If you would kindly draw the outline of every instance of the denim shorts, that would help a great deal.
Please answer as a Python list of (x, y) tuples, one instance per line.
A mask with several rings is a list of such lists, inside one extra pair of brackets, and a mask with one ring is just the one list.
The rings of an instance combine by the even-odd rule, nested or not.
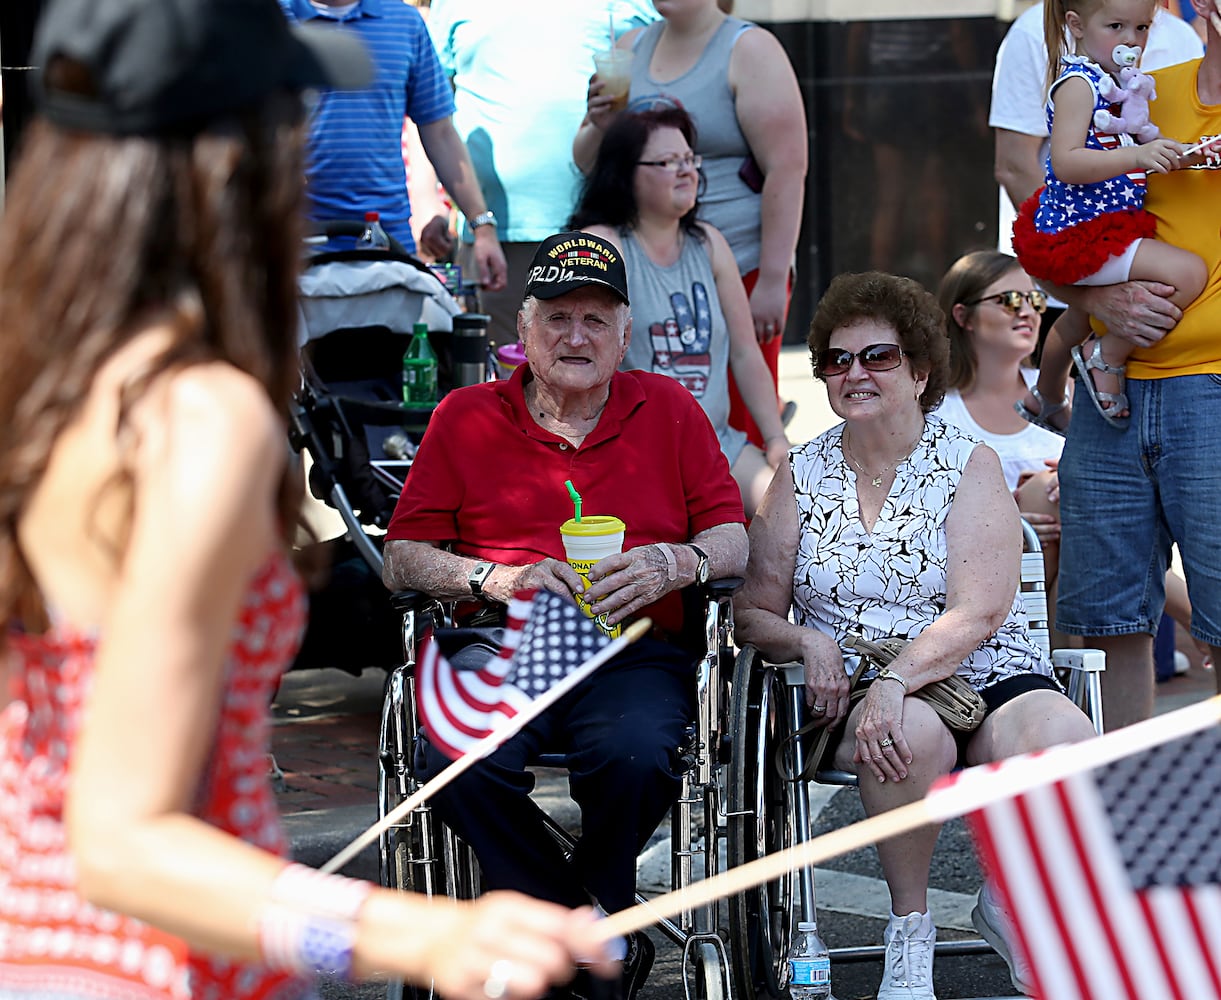
[(1191, 375), (1149, 380), (1127, 379), (1131, 418), (1127, 428), (1118, 429), (1105, 422), (1083, 389), (1076, 390), (1070, 428), (1059, 466), (1062, 529), (1056, 627), (1068, 634), (1103, 637), (1155, 632), (1164, 607), (1164, 578), (1173, 542), (1178, 544), (1192, 604), (1192, 636), (1211, 645), (1221, 645), (1221, 375)]

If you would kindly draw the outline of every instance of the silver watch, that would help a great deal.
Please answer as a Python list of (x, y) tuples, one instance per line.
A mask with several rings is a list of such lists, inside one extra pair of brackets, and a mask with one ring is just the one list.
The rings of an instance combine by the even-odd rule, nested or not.
[(495, 215), (490, 209), (477, 215), (469, 221), (470, 228), (475, 229), (484, 226), (497, 226), (497, 221)]
[(697, 557), (697, 563), (695, 581), (699, 586), (703, 586), (708, 582), (710, 565), (708, 556), (699, 548), (693, 544), (687, 543), (688, 547), (693, 550)]
[(482, 596), (483, 592), (483, 585), (494, 568), (496, 564), (488, 562), (478, 562), (471, 571), (468, 578), (471, 594), (476, 597)]

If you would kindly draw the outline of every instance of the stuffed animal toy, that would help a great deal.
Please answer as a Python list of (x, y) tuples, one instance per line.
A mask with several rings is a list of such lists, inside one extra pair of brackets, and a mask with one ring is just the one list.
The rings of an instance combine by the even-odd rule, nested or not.
[(1149, 119), (1149, 102), (1156, 99), (1155, 83), (1152, 77), (1141, 72), (1138, 67), (1141, 48), (1119, 45), (1113, 52), (1113, 58), (1120, 68), (1118, 85), (1108, 74), (1103, 76), (1099, 89), (1102, 99), (1121, 106), (1121, 116), (1104, 109), (1096, 112), (1093, 119), (1095, 129), (1110, 134), (1128, 133), (1139, 143), (1146, 143), (1160, 137), (1160, 129)]

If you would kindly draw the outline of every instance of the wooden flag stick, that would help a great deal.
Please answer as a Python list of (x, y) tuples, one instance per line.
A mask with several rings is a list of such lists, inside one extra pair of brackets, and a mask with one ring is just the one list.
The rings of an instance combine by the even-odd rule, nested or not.
[(648, 633), (652, 626), (651, 619), (645, 617), (625, 628), (622, 634), (548, 690), (530, 703), (528, 707), (505, 721), (377, 822), (366, 830), (322, 866), (320, 870), (326, 874), (338, 871), (362, 850), (411, 811), (521, 730), (619, 652)]
[(777, 878), (797, 868), (809, 866), (869, 844), (891, 838), (931, 823), (940, 823), (991, 804), (1198, 731), (1221, 720), (1221, 695), (1081, 743), (1061, 746), (998, 763), (974, 767), (960, 773), (953, 782), (935, 786), (925, 798), (796, 845), (609, 916), (598, 924), (601, 937), (608, 939), (647, 927), (661, 918), (668, 917)]

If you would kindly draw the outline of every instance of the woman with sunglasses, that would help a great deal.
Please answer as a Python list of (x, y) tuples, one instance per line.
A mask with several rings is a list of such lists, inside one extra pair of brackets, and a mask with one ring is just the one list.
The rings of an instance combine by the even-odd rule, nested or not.
[[(856, 772), (866, 813), (875, 815), (922, 798), (935, 780), (960, 764), (977, 764), (1092, 735), (1090, 722), (1059, 690), (1046, 659), (1029, 636), (1018, 590), (1021, 543), (1018, 516), (994, 451), (936, 416), (948, 375), (945, 319), (935, 299), (912, 280), (874, 272), (836, 277), (819, 305), (808, 338), (814, 368), (841, 423), (792, 452), (776, 475), (750, 529), (750, 554), (745, 585), (735, 599), (736, 639), (754, 644), (770, 662), (803, 661), (809, 720), (831, 730), (823, 765)], [(879, 1000), (933, 1000), (932, 963), (936, 931), (927, 900), (929, 866), (939, 830), (929, 827), (878, 844), (879, 856), (891, 896), (891, 916), (883, 936), (887, 947)], [(981, 696), (988, 711), (972, 732), (953, 731), (916, 691), (955, 674)], [(973, 913), (974, 923), (1008, 962), (1016, 987), (1029, 989), (1029, 976), (1005, 942), (1006, 919), (997, 897), (985, 886)], [(863, 696), (848, 698), (859, 658), (850, 643), (855, 635), (876, 642), (893, 636), (909, 642), (885, 670), (857, 682)]]
[(1047, 308), (1046, 298), (1012, 256), (992, 249), (965, 254), (950, 267), (941, 281), (938, 298), (945, 317), (949, 343), (949, 386), (937, 415), (989, 445), (998, 454), (1007, 486), (1013, 491), (1020, 510), (1039, 535), (1043, 550), (1047, 588), (1051, 594), (1058, 572), (1060, 528), (1057, 465), (1064, 441), (1063, 435), (1040, 422), (1028, 422), (1015, 410), (1029, 392), (1039, 393), (1035, 385), (1039, 372), (1027, 364), (1037, 345), (1041, 316)]
[[(693, 393), (710, 419), (740, 490), (747, 517), (753, 516), (777, 465), (784, 461), (789, 445), (777, 408), (769, 373), (753, 329), (748, 300), (729, 245), (718, 229), (697, 219), (702, 182), (695, 130), (691, 117), (679, 108), (621, 114), (608, 128), (569, 228), (585, 230), (618, 246), (624, 257), (632, 299), (632, 336), (620, 368), (649, 371), (675, 378)], [(746, 433), (730, 426), (730, 373), (764, 438), (763, 450), (748, 442)]]
[[(1021, 513), (1040, 536), (1050, 610), (1054, 612), (1061, 532), (1058, 466), (1064, 435), (1020, 417), (1015, 408), (1029, 390), (1037, 395), (1038, 370), (1026, 365), (1039, 331), (1038, 317), (1046, 308), (1046, 299), (1012, 256), (987, 249), (967, 254), (954, 263), (943, 277), (938, 298), (946, 317), (950, 348), (949, 387), (937, 415), (990, 445), (1000, 457), (1003, 472)], [(1177, 621), (1190, 631), (1191, 606), (1184, 579), (1171, 569), (1165, 577), (1167, 628)], [(1205, 659), (1207, 651), (1191, 645), (1181, 650), (1190, 659)]]

